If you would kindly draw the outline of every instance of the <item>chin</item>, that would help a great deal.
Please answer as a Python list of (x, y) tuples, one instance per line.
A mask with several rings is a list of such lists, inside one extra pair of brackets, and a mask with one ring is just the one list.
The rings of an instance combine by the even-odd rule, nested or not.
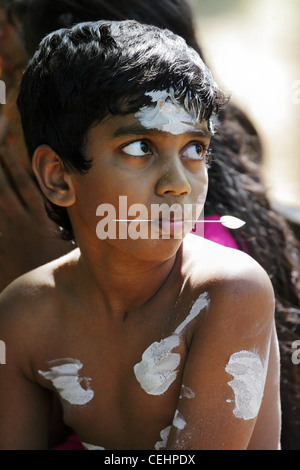
[(173, 257), (177, 252), (181, 246), (183, 241), (182, 239), (174, 239), (169, 239), (145, 240), (139, 240), (139, 244), (136, 240), (136, 245), (133, 251), (134, 257), (142, 261), (149, 262), (164, 262)]

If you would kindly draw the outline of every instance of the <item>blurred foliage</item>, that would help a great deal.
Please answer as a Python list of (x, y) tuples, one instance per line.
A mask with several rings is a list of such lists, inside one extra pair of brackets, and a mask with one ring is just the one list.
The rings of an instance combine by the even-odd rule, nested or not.
[(188, 0), (188, 1), (197, 15), (206, 16), (219, 16), (245, 11), (250, 4), (249, 0)]

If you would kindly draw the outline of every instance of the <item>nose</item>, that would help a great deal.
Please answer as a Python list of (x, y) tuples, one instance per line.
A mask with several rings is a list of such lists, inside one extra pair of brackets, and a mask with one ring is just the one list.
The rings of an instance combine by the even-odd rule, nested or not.
[(163, 170), (160, 176), (157, 181), (156, 186), (156, 193), (161, 196), (169, 194), (176, 196), (184, 196), (189, 195), (191, 191), (191, 187), (186, 175), (185, 171), (180, 160), (172, 159), (172, 163), (169, 163)]

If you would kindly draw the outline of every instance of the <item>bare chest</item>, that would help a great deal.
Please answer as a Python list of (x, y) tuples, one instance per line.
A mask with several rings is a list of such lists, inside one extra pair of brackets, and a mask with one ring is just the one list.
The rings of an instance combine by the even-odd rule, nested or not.
[(177, 309), (166, 305), (163, 309), (154, 309), (149, 314), (150, 321), (132, 321), (130, 317), (122, 324), (86, 322), (83, 327), (81, 320), (77, 325), (73, 317), (70, 329), (55, 328), (62, 333), (58, 335), (56, 345), (42, 362), (38, 372), (39, 380), (42, 386), (52, 389), (59, 397), (62, 405), (65, 423), (72, 427), (84, 443), (106, 449), (146, 449), (163, 448), (175, 415), (183, 384), (182, 379), (188, 352), (188, 347), (193, 321), (207, 305), (207, 297), (205, 293), (193, 299), (182, 302)]
[(50, 362), (47, 369), (39, 371), (43, 383), (48, 382), (46, 386), (52, 388), (59, 396), (62, 406), (65, 423), (72, 427), (84, 443), (106, 449), (154, 449), (161, 440), (161, 432), (171, 426), (181, 390), (183, 369), (186, 357), (186, 348), (184, 342), (172, 335), (162, 340), (151, 344), (140, 354), (134, 354), (127, 352), (125, 347), (121, 347), (114, 356), (110, 350), (103, 351), (98, 361), (91, 360), (84, 354), (73, 354), (69, 357), (65, 357)]

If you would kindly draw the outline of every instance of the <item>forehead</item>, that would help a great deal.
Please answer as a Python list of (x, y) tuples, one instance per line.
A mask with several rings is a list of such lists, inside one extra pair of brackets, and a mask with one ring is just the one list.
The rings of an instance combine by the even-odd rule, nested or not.
[(140, 105), (136, 112), (129, 112), (124, 115), (109, 115), (102, 122), (104, 127), (111, 132), (113, 137), (117, 137), (130, 134), (139, 135), (149, 133), (161, 132), (176, 135), (191, 133), (204, 137), (211, 137), (211, 133), (212, 129), (209, 121), (204, 120), (200, 120), (199, 102), (197, 106), (186, 97), (189, 95), (176, 97), (173, 87), (166, 90), (155, 90), (143, 93), (147, 103), (148, 104)]
[(110, 115), (101, 122), (91, 128), (88, 133), (91, 136), (99, 132), (104, 136), (111, 139), (118, 139), (127, 136), (143, 136), (165, 135), (167, 134), (176, 136), (184, 134), (189, 135), (193, 137), (210, 139), (211, 135), (209, 128), (208, 122), (204, 120), (200, 122), (192, 123), (184, 123), (184, 127), (183, 132), (178, 132), (178, 123), (174, 123), (174, 133), (172, 130), (173, 122), (168, 122), (168, 130), (161, 129), (160, 126), (148, 127), (141, 122), (137, 116), (137, 113), (133, 114), (121, 115)]

